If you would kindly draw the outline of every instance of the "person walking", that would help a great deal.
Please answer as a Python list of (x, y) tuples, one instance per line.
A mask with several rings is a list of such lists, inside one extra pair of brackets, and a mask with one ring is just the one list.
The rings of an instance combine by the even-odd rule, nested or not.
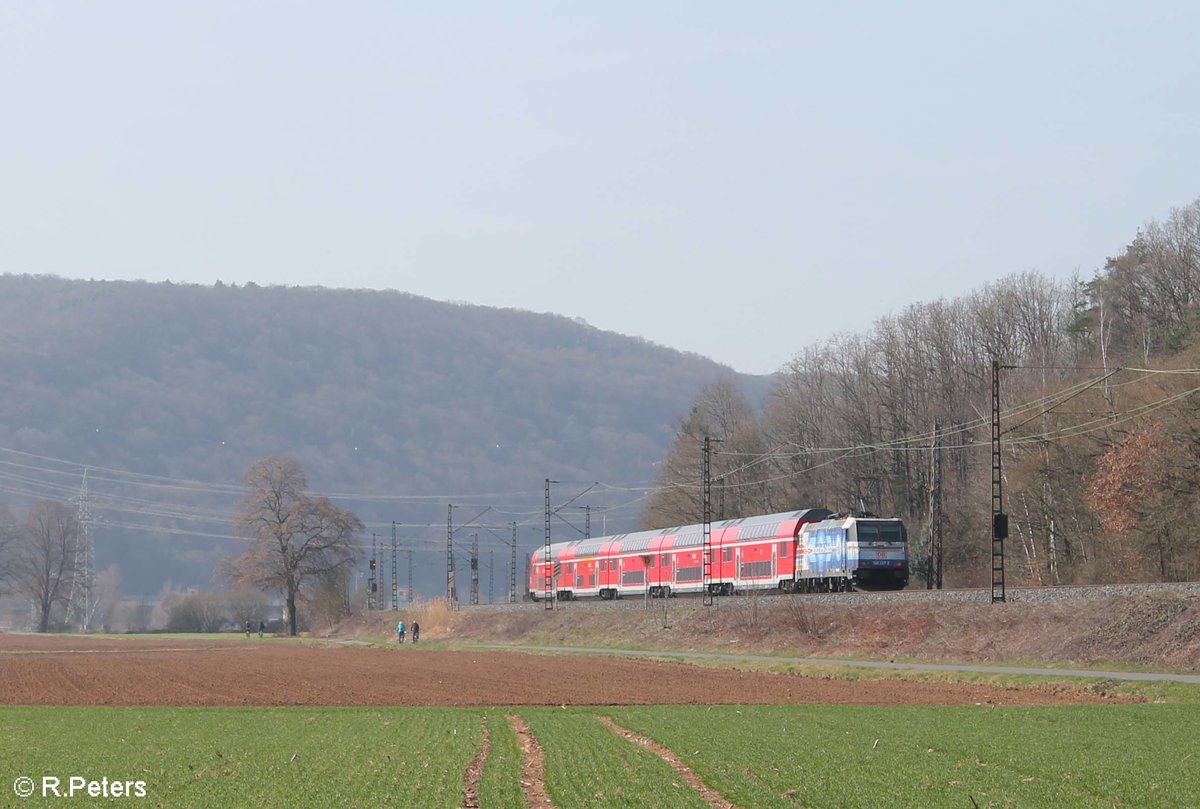
[(403, 621), (404, 620), (400, 620), (397, 625), (398, 642), (403, 645), (405, 638), (405, 625)]
[(251, 632), (251, 620), (247, 619), (244, 626), (245, 632), (245, 636), (249, 639)]
[(412, 627), (412, 641), (415, 645), (419, 640), (419, 635), (420, 631), (419, 622), (414, 621)]
[(265, 622), (261, 619), (259, 623), (258, 634), (261, 639), (264, 635), (265, 627)]

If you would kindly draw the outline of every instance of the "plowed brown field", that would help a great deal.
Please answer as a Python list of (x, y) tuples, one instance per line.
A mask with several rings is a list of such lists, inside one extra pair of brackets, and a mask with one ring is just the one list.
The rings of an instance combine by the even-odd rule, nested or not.
[(965, 704), (1034, 705), (1106, 701), (1104, 697), (1072, 689), (1010, 688), (971, 684), (827, 680), (616, 657), (432, 650), (410, 645), (386, 648), (350, 644), (233, 638), (209, 641), (0, 635), (0, 703), (56, 705), (279, 706), (446, 706), (815, 703), (884, 705), (907, 704), (938, 705)]

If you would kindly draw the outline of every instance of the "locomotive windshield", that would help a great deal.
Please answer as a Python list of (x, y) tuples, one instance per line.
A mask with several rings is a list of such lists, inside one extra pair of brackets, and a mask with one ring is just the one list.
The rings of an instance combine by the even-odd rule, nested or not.
[(873, 521), (859, 519), (857, 523), (857, 538), (860, 543), (904, 544), (906, 539), (902, 522), (896, 521)]

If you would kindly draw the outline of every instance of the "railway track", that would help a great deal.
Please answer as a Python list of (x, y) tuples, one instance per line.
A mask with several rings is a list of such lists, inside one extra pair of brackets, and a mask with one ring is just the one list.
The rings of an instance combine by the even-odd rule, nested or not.
[[(842, 593), (788, 595), (773, 590), (716, 598), (715, 605), (743, 605), (753, 602), (766, 609), (796, 601), (805, 603), (849, 605), (860, 604), (928, 602), (947, 603), (991, 603), (991, 589), (985, 588), (930, 590), (912, 588), (898, 591), (858, 591)], [(1200, 582), (1177, 582), (1171, 583), (1111, 584), (1099, 585), (1066, 585), (1043, 587), (1009, 587), (1005, 592), (1009, 603), (1039, 603), (1083, 599), (1102, 599), (1150, 594), (1157, 592), (1184, 593), (1200, 596)], [(560, 601), (555, 609), (591, 611), (599, 610), (644, 609), (646, 605), (644, 598), (632, 597), (609, 601), (595, 599)], [(527, 600), (515, 604), (503, 603), (495, 604), (461, 605), (459, 609), (511, 612), (547, 609), (544, 602), (533, 603)], [(700, 604), (699, 594), (673, 598), (648, 600), (652, 607)]]

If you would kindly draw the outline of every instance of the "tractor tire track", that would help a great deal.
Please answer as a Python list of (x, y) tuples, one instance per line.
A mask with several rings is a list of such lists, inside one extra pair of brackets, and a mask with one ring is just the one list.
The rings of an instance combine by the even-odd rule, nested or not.
[(670, 764), (678, 775), (699, 792), (708, 805), (714, 809), (737, 809), (736, 805), (727, 800), (715, 790), (709, 787), (677, 756), (669, 749), (648, 738), (617, 725), (610, 717), (597, 715), (597, 719), (618, 735), (633, 743), (651, 751)]
[(480, 809), (480, 786), (482, 775), (490, 750), (490, 737), (487, 725), (487, 717), (485, 713), (482, 717), (482, 742), (480, 750), (468, 766), (464, 774), (463, 797), (462, 809)]
[(522, 754), (521, 775), (521, 785), (527, 805), (531, 809), (542, 809), (554, 806), (545, 785), (544, 751), (522, 718), (509, 713), (506, 717), (512, 729), (517, 735)]

